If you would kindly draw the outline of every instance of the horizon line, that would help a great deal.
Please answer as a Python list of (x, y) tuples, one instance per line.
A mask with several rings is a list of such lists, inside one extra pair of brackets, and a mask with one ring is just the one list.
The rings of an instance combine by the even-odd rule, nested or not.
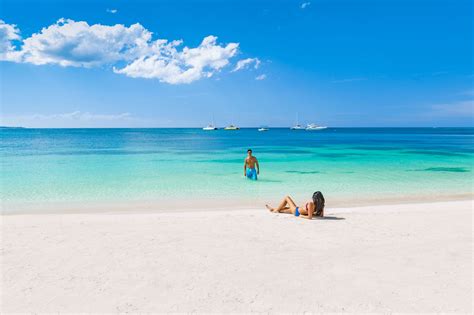
[[(0, 129), (198, 129), (202, 130), (203, 127), (200, 126), (196, 127), (34, 127), (12, 126), (0, 126)], [(395, 128), (399, 129), (418, 128), (444, 129), (451, 128), (474, 128), (474, 126), (334, 126), (332, 127), (326, 127), (326, 129), (384, 129)], [(291, 126), (265, 126), (266, 128), (279, 129), (291, 129)], [(247, 126), (243, 127), (237, 127), (240, 129), (255, 129), (262, 128), (262, 126)], [(236, 130), (225, 130), (224, 127), (217, 127), (217, 130), (232, 131), (238, 131)], [(321, 129), (316, 131), (322, 131)], [(209, 130), (212, 131), (217, 131), (215, 130)]]

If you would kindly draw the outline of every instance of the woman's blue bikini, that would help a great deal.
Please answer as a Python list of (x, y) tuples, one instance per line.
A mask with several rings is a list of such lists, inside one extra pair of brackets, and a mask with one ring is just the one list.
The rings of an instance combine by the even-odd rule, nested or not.
[[(299, 207), (296, 207), (295, 212), (296, 213), (293, 215), (298, 216), (300, 215)], [(306, 203), (305, 208), (308, 213), (308, 203)]]

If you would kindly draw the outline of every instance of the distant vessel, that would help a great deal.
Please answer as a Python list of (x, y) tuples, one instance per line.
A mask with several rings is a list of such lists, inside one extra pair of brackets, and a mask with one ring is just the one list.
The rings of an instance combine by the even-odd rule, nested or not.
[(305, 128), (300, 125), (301, 124), (297, 124), (289, 129), (294, 130), (304, 130)]
[(208, 131), (215, 130), (219, 129), (212, 124), (209, 124), (209, 125), (203, 128), (201, 129), (203, 130)]
[(239, 130), (240, 128), (232, 124), (224, 128), (224, 130)]
[(214, 116), (212, 116), (212, 123), (211, 123), (205, 127), (201, 129), (207, 131), (218, 130), (218, 129), (215, 125), (214, 120)]
[(306, 130), (310, 131), (317, 130), (322, 130), (328, 128), (325, 126), (319, 126), (315, 124), (308, 124), (306, 128)]
[(296, 124), (292, 127), (289, 129), (294, 130), (304, 130), (305, 128), (299, 124), (298, 114), (297, 112), (296, 119)]
[(260, 132), (270, 131), (269, 130), (269, 128), (265, 127), (261, 127), (257, 130)]

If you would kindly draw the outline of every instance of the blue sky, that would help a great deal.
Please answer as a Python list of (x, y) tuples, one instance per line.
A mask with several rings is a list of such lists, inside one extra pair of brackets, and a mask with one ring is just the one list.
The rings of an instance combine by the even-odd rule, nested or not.
[(288, 126), (294, 124), (297, 112), (301, 123), (315, 123), (331, 126), (473, 126), (474, 93), (473, 82), (473, 3), (467, 0), (381, 0), (235, 1), (50, 1), (1, 0), (0, 22), (1, 124), (35, 127), (181, 127), (203, 126), (213, 119), (219, 127), (233, 123), (243, 126)]

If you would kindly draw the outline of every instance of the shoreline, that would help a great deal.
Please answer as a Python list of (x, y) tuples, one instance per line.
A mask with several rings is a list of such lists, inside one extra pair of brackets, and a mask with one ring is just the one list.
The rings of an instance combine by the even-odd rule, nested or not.
[[(195, 200), (177, 202), (158, 200), (104, 201), (72, 201), (50, 202), (4, 202), (0, 201), (0, 216), (18, 215), (25, 214), (65, 214), (88, 213), (159, 213), (174, 212), (215, 211), (245, 209), (254, 209), (265, 208), (266, 203), (277, 204), (283, 196), (279, 196), (272, 198), (255, 200), (229, 199), (222, 200), (221, 198)], [(434, 203), (456, 201), (468, 201), (474, 199), (474, 193), (462, 193), (464, 194), (448, 195), (443, 196), (437, 195), (436, 199), (429, 195), (407, 196), (398, 196), (356, 200), (349, 198), (341, 198), (329, 199), (326, 195), (326, 208), (346, 208), (375, 206), (402, 205), (426, 203)], [(298, 203), (306, 199), (299, 195), (295, 195), (294, 198)]]
[(44, 312), (51, 313), (115, 313), (119, 312), (150, 313), (188, 312), (250, 313), (307, 312), (392, 313), (472, 313), (472, 234), (473, 200), (443, 202), (343, 208), (328, 208), (325, 219), (305, 220), (286, 214), (277, 214), (261, 209), (150, 212), (146, 213), (121, 212), (36, 215), (32, 214), (1, 216), (2, 238), (2, 291), (0, 311), (6, 313)]

